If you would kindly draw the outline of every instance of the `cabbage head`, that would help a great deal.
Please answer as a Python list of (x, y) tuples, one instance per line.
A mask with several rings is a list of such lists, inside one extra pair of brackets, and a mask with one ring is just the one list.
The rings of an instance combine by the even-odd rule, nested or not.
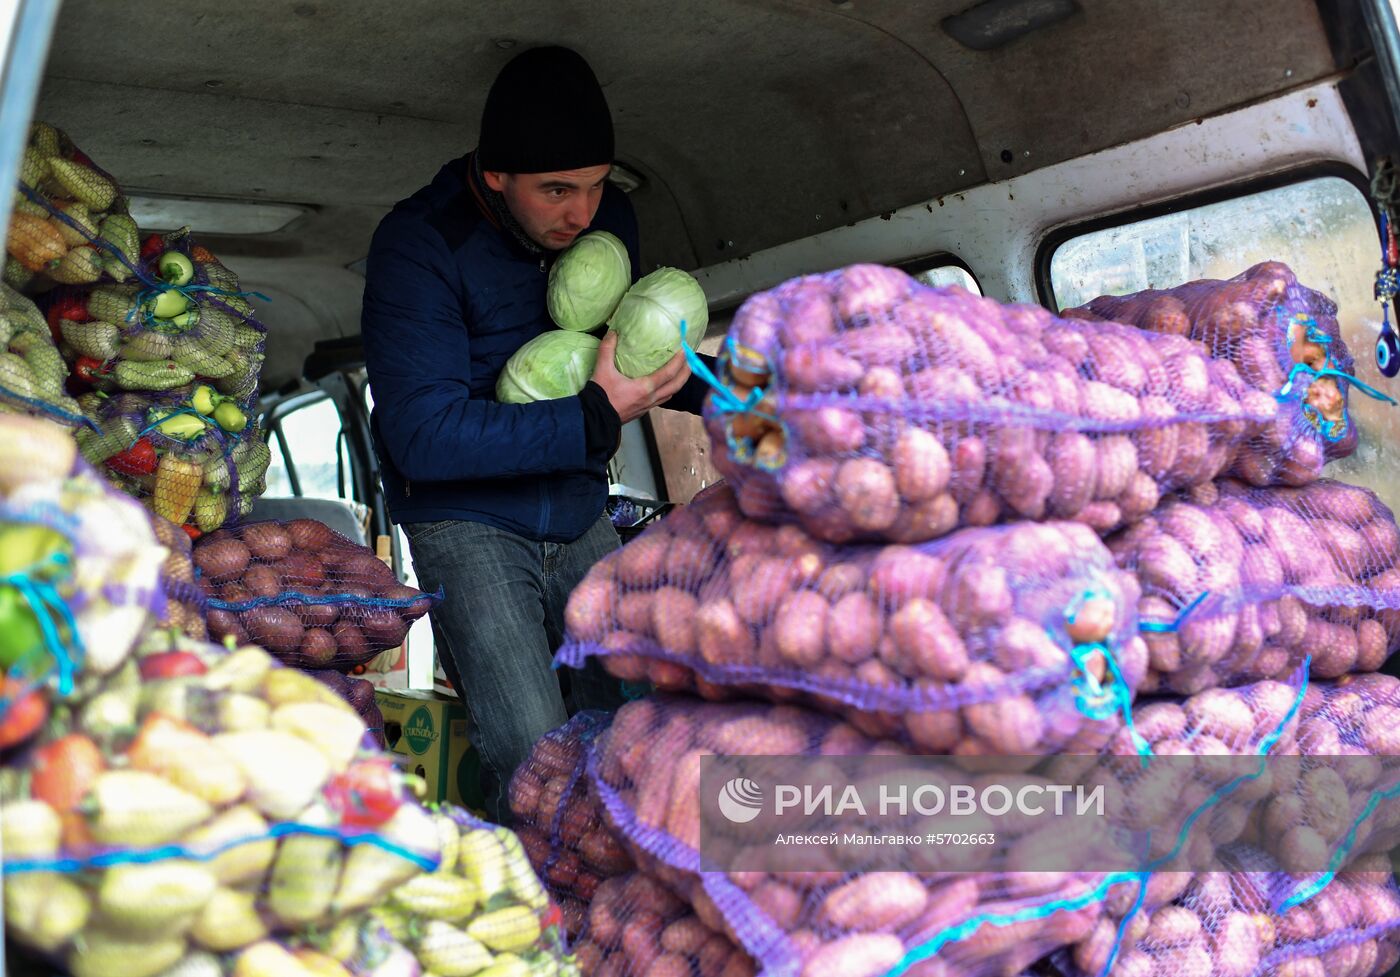
[(703, 337), (708, 323), (708, 307), (705, 294), (696, 279), (687, 273), (676, 268), (660, 268), (642, 278), (628, 290), (609, 320), (609, 326), (619, 335), (614, 361), (619, 372), (633, 378), (650, 374), (666, 364), (681, 347), (680, 323), (685, 322), (685, 342), (693, 349)]
[(631, 264), (625, 245), (615, 236), (605, 231), (596, 231), (584, 235), (558, 257), (550, 271), (547, 288), (547, 303), (550, 316), (560, 328), (587, 333), (604, 323), (613, 312), (631, 282)]
[(576, 396), (592, 377), (597, 360), (600, 341), (589, 334), (559, 330), (551, 330), (526, 343), (507, 362), (498, 379), (496, 391), (498, 402), (516, 404)]

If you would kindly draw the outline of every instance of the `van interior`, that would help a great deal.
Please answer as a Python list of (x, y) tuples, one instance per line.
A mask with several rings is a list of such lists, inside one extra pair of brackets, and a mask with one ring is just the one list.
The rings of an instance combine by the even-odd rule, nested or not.
[[(14, 167), (31, 117), (55, 124), (120, 181), (143, 230), (186, 227), (267, 301), (256, 306), (269, 331), (260, 405), (275, 457), (269, 490), (279, 515), (327, 504), (356, 512), (368, 539), (390, 534), (367, 428), (368, 389), (358, 336), (364, 260), (373, 229), (390, 207), (473, 147), (485, 94), (499, 67), (523, 48), (555, 42), (579, 49), (597, 70), (615, 117), (618, 153), (612, 179), (632, 196), (642, 231), (643, 270), (672, 265), (696, 274), (711, 301), (711, 324), (702, 350), (714, 352), (744, 297), (798, 275), (869, 261), (893, 264), (936, 284), (955, 282), (1004, 301), (1039, 302), (1056, 311), (1103, 294), (1233, 275), (1266, 258), (1286, 261), (1304, 282), (1333, 296), (1362, 381), (1395, 394), (1371, 356), (1382, 318), (1372, 285), (1381, 260), (1376, 224), (1387, 193), (1385, 161), (1400, 152), (1396, 13), (1386, 0), (721, 0), (701, 4), (527, 0), (506, 4), (300, 0), (170, 4), (144, 0), (20, 0), (10, 6), (0, 162)], [(661, 410), (629, 426), (612, 470), (616, 493), (648, 504), (683, 503), (716, 477), (698, 419)], [(1376, 490), (1392, 507), (1400, 506), (1400, 411), (1356, 397), (1362, 447), (1332, 474)], [(432, 642), (425, 620), (410, 640)]]

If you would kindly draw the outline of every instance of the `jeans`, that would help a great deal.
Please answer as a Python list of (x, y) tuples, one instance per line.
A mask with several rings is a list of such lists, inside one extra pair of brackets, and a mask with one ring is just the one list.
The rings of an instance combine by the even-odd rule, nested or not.
[[(439, 656), (446, 673), (467, 708), (470, 736), (480, 755), (487, 816), (497, 823), (510, 823), (506, 793), (511, 776), (539, 737), (565, 723), (569, 715), (552, 659), (564, 636), (564, 613), (568, 596), (596, 561), (621, 545), (615, 530), (605, 515), (580, 538), (570, 543), (537, 542), (482, 523), (454, 520), (403, 524), (419, 585), (425, 591), (443, 590), (444, 598), (431, 612)], [(606, 674), (594, 658), (582, 670), (566, 669), (574, 709), (617, 709), (623, 701), (620, 683)]]

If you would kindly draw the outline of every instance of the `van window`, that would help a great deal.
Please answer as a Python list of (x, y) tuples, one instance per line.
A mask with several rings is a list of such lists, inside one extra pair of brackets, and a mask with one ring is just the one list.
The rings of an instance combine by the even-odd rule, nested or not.
[(333, 400), (321, 397), (281, 415), (274, 414), (270, 443), (272, 459), (267, 476), (268, 496), (299, 496), (316, 498), (337, 499), (348, 497), (350, 473), (348, 454), (341, 433), (341, 418)]
[[(1375, 218), (1363, 193), (1347, 179), (1325, 176), (1144, 220), (1096, 230), (1065, 240), (1053, 253), (1049, 266), (1052, 295), (1059, 309), (1082, 305), (1101, 295), (1169, 287), (1199, 278), (1229, 278), (1264, 260), (1285, 262), (1303, 284), (1327, 294), (1337, 303), (1339, 326), (1355, 360), (1358, 379), (1394, 396), (1400, 387), (1380, 375), (1374, 360), (1374, 344), (1380, 328), (1381, 310), (1373, 295), (1374, 276), (1381, 258)], [(1400, 410), (1353, 391), (1349, 403), (1361, 436), (1356, 454), (1329, 465), (1327, 475), (1371, 488), (1393, 509), (1400, 508)]]
[(938, 287), (957, 285), (978, 295), (983, 294), (979, 284), (974, 276), (966, 268), (956, 264), (943, 264), (921, 270), (909, 272), (915, 279), (927, 285)]

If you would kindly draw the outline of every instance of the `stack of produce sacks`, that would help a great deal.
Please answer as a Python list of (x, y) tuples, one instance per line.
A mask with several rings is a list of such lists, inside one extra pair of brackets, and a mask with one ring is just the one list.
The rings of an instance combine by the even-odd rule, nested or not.
[[(706, 415), (718, 465), (729, 478), (598, 564), (571, 597), (560, 663), (575, 665), (595, 654), (614, 675), (711, 700), (755, 698), (773, 705), (709, 704), (674, 697), (628, 704), (589, 753), (590, 777), (613, 827), (644, 872), (660, 877), (754, 959), (761, 974), (1012, 974), (1057, 949), (1082, 943), (1112, 911), (1126, 880), (1104, 873), (1062, 873), (1048, 880), (1016, 872), (808, 873), (790, 877), (699, 871), (699, 755), (885, 754), (1158, 756), (1295, 752), (1303, 690), (1320, 679), (1373, 670), (1396, 648), (1400, 594), (1393, 575), (1400, 549), (1393, 516), (1369, 492), (1314, 480), (1328, 450), (1320, 437), (1281, 437), (1282, 418), (1309, 417), (1307, 401), (1192, 337), (994, 303), (958, 289), (925, 289), (892, 269), (862, 266), (795, 281), (752, 297), (735, 316)], [(1139, 693), (1193, 693), (1139, 723), (1132, 704)], [(1135, 912), (1148, 913), (1177, 899), (1164, 874)], [(1303, 488), (1272, 490), (1229, 481), (1229, 476)], [(1274, 309), (1259, 309), (1255, 320), (1285, 325)]]
[(498, 402), (515, 404), (568, 397), (578, 394), (594, 374), (601, 341), (593, 333), (605, 324), (619, 336), (613, 357), (617, 370), (629, 378), (649, 375), (667, 363), (680, 349), (682, 340), (694, 347), (703, 338), (708, 321), (708, 305), (702, 288), (692, 275), (675, 268), (661, 267), (633, 283), (631, 259), (622, 241), (604, 230), (583, 235), (557, 258), (550, 270), (546, 296), (549, 315), (558, 328), (541, 333), (514, 353), (502, 369), (497, 385)]
[(215, 639), (254, 643), (276, 655), (285, 664), (313, 672), (346, 698), (381, 740), (383, 723), (370, 682), (346, 675), (384, 651), (401, 645), (411, 624), (429, 610), (431, 597), (398, 581), (390, 567), (368, 548), (348, 540), (315, 519), (297, 519), (286, 522), (266, 521), (217, 530), (200, 538), (192, 549), (210, 635)]
[(7, 948), (38, 955), (78, 977), (148, 977), (201, 974), (241, 977), (410, 977), (419, 973), (566, 976), (576, 971), (562, 949), (559, 921), (516, 836), (453, 808), (427, 811), (348, 705), (324, 685), (253, 646), (220, 648), (152, 627), (162, 597), (159, 575), (165, 556), (140, 506), (113, 491), (84, 465), (64, 429), (25, 418), (0, 417), (0, 554), (7, 566), (0, 590), (6, 687), (0, 709), (0, 817)]
[(600, 883), (633, 870), (633, 862), (604, 820), (602, 809), (585, 769), (588, 748), (612, 721), (609, 713), (586, 710), (575, 715), (568, 723), (539, 739), (513, 776), (509, 788), (509, 801), (515, 827), (534, 866), (562, 911), (567, 932), (577, 936)]
[(14, 359), (0, 374), (0, 400), (44, 401), (60, 419), (78, 414), (64, 398), (65, 389), (77, 394), (85, 429), (79, 435), (84, 456), (129, 494), (146, 501), (153, 512), (198, 534), (244, 517), (261, 491), (270, 455), (253, 423), (266, 335), (233, 274), (184, 230), (165, 235), (150, 234), (143, 244), (113, 178), (95, 167), (60, 131), (40, 121), (33, 125), (9, 231), (7, 280), (40, 300), (52, 335), (41, 342), (18, 330), (10, 343)]

